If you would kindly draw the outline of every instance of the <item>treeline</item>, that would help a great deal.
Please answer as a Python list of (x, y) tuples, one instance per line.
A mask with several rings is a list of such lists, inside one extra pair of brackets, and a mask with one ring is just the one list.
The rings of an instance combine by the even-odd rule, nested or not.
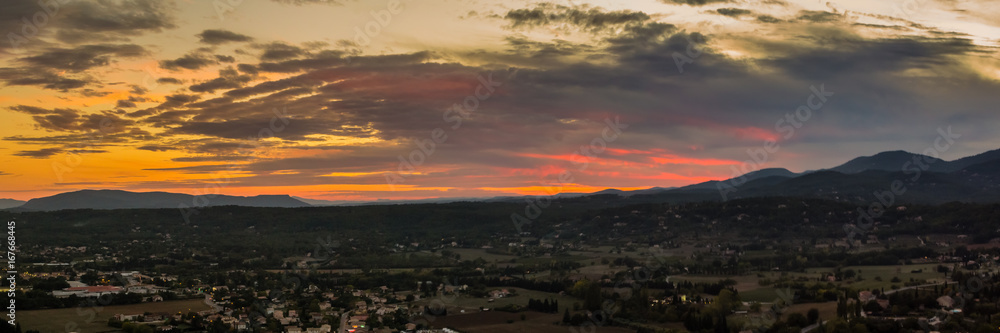
[(527, 309), (540, 312), (547, 313), (557, 313), (559, 308), (558, 305), (558, 301), (553, 299), (550, 301), (549, 299), (539, 300), (534, 299), (530, 298), (527, 305)]

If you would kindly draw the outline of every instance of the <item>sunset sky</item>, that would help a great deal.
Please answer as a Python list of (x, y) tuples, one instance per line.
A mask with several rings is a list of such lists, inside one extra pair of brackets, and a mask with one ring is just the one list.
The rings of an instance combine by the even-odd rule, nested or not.
[[(2, 0), (0, 11), (0, 185), (0, 198), (27, 199), (82, 189), (110, 189), (242, 195), (285, 194), (325, 200), (363, 200), (544, 194), (553, 183), (566, 192), (677, 186), (732, 177), (751, 156), (746, 152), (774, 139), (781, 150), (768, 155), (763, 167), (784, 167), (797, 172), (834, 166), (855, 157), (894, 149), (919, 153), (932, 145), (941, 127), (962, 135), (940, 158), (949, 160), (1000, 148), (1000, 7), (992, 0), (793, 1), (645, 0), (590, 1), (394, 0), (99, 0)], [(806, 103), (817, 88), (834, 93), (790, 134), (780, 122)], [(587, 158), (575, 154), (595, 141), (607, 147)], [(609, 141), (606, 128), (617, 119), (622, 132)], [(421, 164), (399, 167), (410, 156), (424, 156)], [(559, 183), (562, 171), (572, 171), (573, 181)]]

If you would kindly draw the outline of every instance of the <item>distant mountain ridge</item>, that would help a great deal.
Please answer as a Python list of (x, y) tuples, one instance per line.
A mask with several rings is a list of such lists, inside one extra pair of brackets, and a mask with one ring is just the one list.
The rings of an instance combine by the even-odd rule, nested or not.
[(973, 156), (966, 157), (951, 161), (946, 161), (929, 156), (901, 151), (892, 151), (884, 152), (871, 156), (865, 156), (856, 158), (836, 167), (826, 169), (848, 174), (859, 173), (865, 171), (873, 170), (890, 171), (902, 171), (902, 167), (906, 162), (916, 163), (918, 160), (929, 167), (926, 171), (935, 172), (952, 172), (960, 170), (970, 166), (994, 160), (1000, 160), (1000, 149), (986, 152)]
[(32, 199), (15, 209), (29, 211), (46, 211), (66, 209), (123, 209), (146, 208), (178, 208), (182, 203), (185, 207), (206, 206), (229, 206), (268, 207), (306, 207), (311, 205), (286, 195), (261, 195), (249, 197), (221, 195), (196, 196), (185, 194), (162, 192), (132, 192), (117, 190), (82, 190), (80, 191), (62, 193), (47, 197)]
[(903, 165), (908, 162), (912, 163), (915, 159), (922, 160), (931, 168), (927, 171), (938, 172), (943, 172), (954, 171), (948, 166), (949, 162), (928, 156), (898, 150), (896, 151), (883, 152), (872, 156), (864, 156), (853, 159), (841, 165), (826, 170), (835, 171), (846, 174), (853, 174), (871, 170), (892, 171), (900, 171)]
[[(630, 191), (607, 189), (591, 193), (560, 193), (550, 197), (565, 200), (600, 198), (633, 202), (675, 202), (714, 201), (741, 198), (775, 196), (798, 196), (862, 202), (871, 201), (873, 192), (886, 190), (895, 181), (905, 181), (907, 192), (900, 202), (940, 203), (954, 201), (1000, 202), (1000, 148), (972, 156), (949, 161), (903, 151), (891, 151), (856, 158), (832, 168), (796, 173), (783, 168), (770, 168), (758, 170), (732, 179), (699, 183), (677, 188), (652, 188)], [(279, 195), (263, 195), (248, 197), (222, 195), (197, 197), (192, 195), (163, 192), (149, 192), (139, 193), (115, 190), (82, 190), (33, 199), (23, 203), (10, 199), (0, 199), (0, 209), (11, 209), (27, 211), (42, 211), (66, 209), (176, 208), (182, 204), (192, 207), (198, 203), (207, 206), (291, 207), (420, 204), (438, 204), (463, 201), (474, 202), (519, 202), (534, 196), (508, 196), (485, 198), (433, 198), (413, 200), (340, 201), (319, 200)], [(735, 190), (723, 196), (719, 188), (729, 186)], [(918, 164), (927, 167), (917, 172)]]
[[(749, 173), (735, 180), (713, 181), (690, 185), (662, 195), (676, 201), (710, 201), (743, 198), (778, 196), (797, 196), (869, 203), (875, 200), (874, 193), (885, 193), (896, 180), (903, 184), (906, 191), (898, 195), (897, 202), (932, 203), (943, 203), (953, 201), (980, 202), (1000, 202), (1000, 149), (951, 161), (946, 161), (928, 156), (901, 151), (892, 151), (856, 158), (832, 168), (805, 172), (798, 174), (765, 169)], [(681, 198), (685, 196), (695, 199)]]
[(27, 202), (24, 201), (12, 199), (4, 198), (5, 199), (0, 199), (0, 209), (4, 209), (17, 207), (22, 205)]

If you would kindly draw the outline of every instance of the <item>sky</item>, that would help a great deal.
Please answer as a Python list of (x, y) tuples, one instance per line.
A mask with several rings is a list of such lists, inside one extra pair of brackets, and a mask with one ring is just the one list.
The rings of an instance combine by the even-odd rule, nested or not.
[(743, 0), (518, 1), (408, 0), (1, 0), (0, 19), (0, 198), (28, 199), (83, 189), (110, 189), (232, 195), (286, 194), (313, 199), (358, 201), (450, 197), (483, 197), (677, 186), (727, 178), (763, 168), (783, 167), (796, 172), (832, 167), (854, 158), (891, 150), (926, 151), (942, 130), (960, 136), (939, 157), (949, 161), (1000, 147), (1000, 10), (991, 0), (891, 0), (887, 1)]

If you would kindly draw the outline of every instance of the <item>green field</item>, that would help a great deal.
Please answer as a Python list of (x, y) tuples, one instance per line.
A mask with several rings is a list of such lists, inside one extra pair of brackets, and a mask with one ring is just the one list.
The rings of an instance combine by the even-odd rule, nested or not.
[[(899, 265), (887, 266), (852, 266), (843, 268), (843, 270), (852, 269), (859, 272), (863, 280), (859, 281), (838, 282), (843, 285), (849, 287), (859, 290), (867, 290), (884, 288), (888, 291), (893, 284), (902, 287), (911, 279), (918, 280), (923, 279), (931, 283), (944, 281), (944, 274), (936, 272), (938, 264), (934, 263), (932, 264)], [(823, 273), (832, 272), (832, 268), (818, 268), (806, 270), (814, 277), (817, 277)], [(902, 281), (898, 282), (891, 282), (893, 277), (897, 277)], [(923, 270), (919, 273), (911, 273), (915, 270)], [(880, 277), (882, 281), (876, 280), (876, 277)]]
[(497, 298), (490, 302), (488, 298), (474, 298), (466, 296), (460, 296), (456, 298), (451, 296), (435, 297), (422, 299), (414, 304), (421, 305), (438, 304), (442, 303), (449, 308), (450, 313), (454, 309), (457, 313), (464, 309), (468, 313), (479, 312), (479, 307), (490, 308), (495, 308), (513, 304), (522, 306), (526, 306), (530, 298), (539, 299), (553, 299), (559, 302), (559, 314), (566, 309), (572, 311), (573, 303), (582, 301), (570, 296), (560, 295), (552, 293), (508, 287), (495, 287), (487, 290), (500, 289), (507, 289), (511, 291), (516, 291), (517, 296), (509, 297)]
[(500, 254), (488, 253), (486, 249), (453, 248), (448, 250), (460, 255), (462, 260), (475, 260), (473, 259), (481, 258), (489, 263), (505, 263), (518, 258), (517, 256)]
[(186, 300), (98, 307), (55, 309), (24, 311), (17, 312), (17, 318), (24, 331), (31, 330), (37, 330), (41, 332), (78, 332), (83, 333), (106, 332), (114, 332), (118, 330), (107, 326), (108, 319), (119, 313), (126, 314), (132, 314), (148, 312), (156, 313), (161, 312), (170, 313), (209, 310), (209, 306), (205, 304), (203, 299)]

